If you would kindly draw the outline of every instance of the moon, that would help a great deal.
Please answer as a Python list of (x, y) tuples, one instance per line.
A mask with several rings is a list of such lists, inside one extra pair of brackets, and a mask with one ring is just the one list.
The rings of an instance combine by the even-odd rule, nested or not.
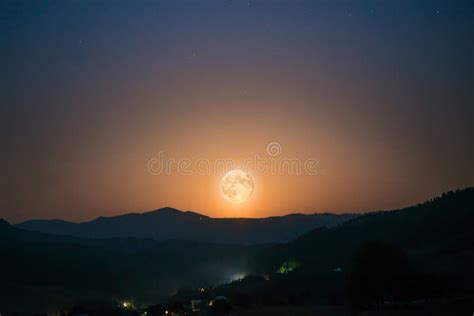
[(229, 201), (233, 203), (240, 204), (245, 202), (249, 199), (253, 192), (254, 188), (254, 182), (249, 174), (241, 170), (233, 170), (226, 173), (222, 178), (220, 185), (221, 192), (224, 198)]

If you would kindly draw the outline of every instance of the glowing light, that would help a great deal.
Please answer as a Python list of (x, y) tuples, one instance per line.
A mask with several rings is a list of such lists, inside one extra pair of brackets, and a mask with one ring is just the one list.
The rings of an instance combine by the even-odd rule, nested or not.
[(236, 273), (231, 276), (231, 281), (239, 281), (245, 278), (246, 276), (246, 274), (244, 273)]
[(123, 308), (124, 309), (132, 309), (134, 307), (131, 301), (124, 301), (120, 302), (119, 306)]
[(287, 261), (286, 261), (278, 268), (277, 273), (283, 274), (287, 274), (300, 267), (300, 263), (294, 260), (289, 260)]

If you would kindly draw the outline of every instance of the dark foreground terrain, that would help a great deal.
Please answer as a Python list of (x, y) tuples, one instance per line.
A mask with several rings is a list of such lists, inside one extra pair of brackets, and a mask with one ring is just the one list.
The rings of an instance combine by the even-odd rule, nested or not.
[(43, 315), (47, 312), (51, 315), (182, 315), (191, 313), (204, 315), (219, 314), (244, 315), (345, 315), (471, 315), (473, 311), (474, 282), (474, 188), (451, 192), (421, 204), (401, 210), (370, 213), (350, 220), (340, 225), (315, 229), (287, 243), (262, 245), (245, 245), (204, 243), (185, 241), (157, 241), (153, 239), (129, 238), (88, 239), (69, 236), (61, 236), (23, 230), (0, 220), (0, 252), (1, 262), (0, 313), (22, 312), (26, 315)]

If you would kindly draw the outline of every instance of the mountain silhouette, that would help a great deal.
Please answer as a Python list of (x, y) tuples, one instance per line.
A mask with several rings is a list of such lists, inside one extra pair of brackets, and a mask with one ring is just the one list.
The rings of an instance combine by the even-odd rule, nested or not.
[(474, 187), (447, 193), (441, 196), (411, 207), (397, 210), (368, 213), (336, 227), (315, 229), (288, 243), (271, 246), (261, 250), (257, 256), (255, 270), (259, 276), (252, 276), (241, 281), (223, 285), (214, 290), (234, 301), (245, 299), (242, 304), (276, 305), (282, 302), (299, 305), (312, 304), (350, 306), (355, 315), (366, 315), (358, 312), (366, 310), (397, 309), (405, 307), (416, 308), (416, 315), (466, 315), (472, 311), (474, 299)]
[(0, 312), (34, 312), (59, 308), (63, 306), (71, 306), (79, 300), (90, 299), (106, 302), (114, 302), (119, 298), (136, 298), (149, 305), (165, 299), (180, 287), (194, 287), (228, 282), (249, 270), (249, 262), (260, 246), (230, 245), (203, 243), (191, 241), (157, 241), (152, 239), (126, 238), (91, 239), (68, 236), (62, 236), (25, 230), (12, 226), (7, 222), (0, 219), (0, 269), (2, 277), (2, 286), (0, 286)]
[[(299, 261), (302, 268), (323, 273), (336, 268), (346, 270), (350, 268), (351, 261), (355, 252), (367, 243), (374, 241), (385, 243), (397, 247), (418, 258), (429, 260), (432, 267), (435, 263), (445, 267), (449, 261), (453, 272), (464, 272), (473, 270), (466, 268), (474, 266), (474, 188), (468, 188), (463, 190), (453, 191), (445, 193), (441, 196), (417, 205), (399, 210), (375, 212), (366, 214), (348, 221), (341, 225), (331, 228), (319, 228), (309, 232), (286, 244), (280, 245), (267, 249), (261, 257), (262, 262), (268, 263), (267, 269), (276, 269), (281, 263), (290, 259)], [(473, 273), (465, 273), (469, 275), (474, 279)], [(453, 260), (460, 257), (463, 260)]]
[(96, 239), (101, 238), (124, 237), (151, 238), (158, 241), (167, 240), (188, 240), (217, 243), (242, 243), (247, 244), (285, 242), (295, 238), (304, 233), (319, 227), (328, 227), (338, 225), (357, 216), (353, 214), (346, 214), (340, 215), (327, 213), (307, 215), (300, 214), (263, 218), (212, 218), (204, 215), (189, 211), (184, 212), (170, 207), (166, 207), (146, 213), (133, 213), (110, 217), (99, 217), (91, 222), (76, 223), (59, 220), (38, 220), (26, 221), (15, 226), (26, 230)]
[[(233, 282), (220, 294), (231, 297), (242, 292), (256, 302), (271, 298), (281, 302), (297, 301), (314, 304), (343, 301), (344, 281), (352, 268), (354, 254), (366, 244), (374, 241), (390, 245), (404, 252), (419, 266), (429, 270), (429, 275), (439, 276), (457, 285), (454, 290), (429, 278), (416, 283), (423, 285), (422, 295), (437, 288), (445, 295), (464, 295), (474, 292), (474, 274), (472, 268), (474, 264), (474, 188), (450, 192), (421, 204), (399, 210), (370, 213), (356, 217), (338, 225), (331, 221), (335, 215), (328, 214), (308, 215), (295, 214), (287, 216), (262, 219), (214, 219), (195, 213), (166, 208), (142, 214), (128, 214), (112, 217), (101, 217), (91, 222), (78, 224), (55, 220), (41, 222), (65, 229), (63, 236), (22, 229), (0, 219), (0, 269), (3, 273), (0, 291), (0, 307), (14, 311), (47, 309), (74, 303), (78, 299), (86, 297), (102, 300), (132, 297), (145, 304), (164, 299), (182, 287), (211, 286), (250, 274), (271, 275), (270, 280), (258, 279), (258, 286), (252, 285), (246, 288), (245, 282)], [(219, 242), (226, 239), (231, 241), (254, 240), (262, 235), (254, 235), (249, 239), (229, 238), (238, 232), (244, 232), (268, 225), (273, 229), (285, 227), (296, 229), (302, 221), (315, 221), (320, 225), (324, 217), (330, 226), (314, 228), (293, 240), (276, 245), (247, 245), (206, 243), (194, 241), (161, 241), (151, 238), (119, 237), (100, 239), (101, 235), (114, 234), (123, 229), (122, 235), (128, 236), (139, 228), (150, 229), (142, 234), (147, 236), (158, 227), (168, 234), (197, 226), (212, 229), (212, 233), (206, 235), (197, 230), (203, 240), (217, 234)], [(102, 232), (89, 238), (65, 235), (70, 226), (76, 229), (75, 234), (84, 234), (99, 228)], [(175, 220), (179, 225), (165, 230), (165, 225), (172, 225)], [(223, 229), (235, 229), (227, 236)]]

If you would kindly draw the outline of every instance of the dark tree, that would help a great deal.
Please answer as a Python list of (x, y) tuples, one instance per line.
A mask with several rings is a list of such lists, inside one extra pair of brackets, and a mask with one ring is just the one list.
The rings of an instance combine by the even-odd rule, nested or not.
[(347, 293), (352, 304), (359, 308), (381, 307), (383, 304), (391, 303), (405, 299), (411, 294), (410, 287), (415, 273), (412, 265), (405, 254), (400, 249), (376, 242), (371, 242), (362, 247), (354, 256), (353, 265), (352, 269), (348, 276), (346, 287)]

